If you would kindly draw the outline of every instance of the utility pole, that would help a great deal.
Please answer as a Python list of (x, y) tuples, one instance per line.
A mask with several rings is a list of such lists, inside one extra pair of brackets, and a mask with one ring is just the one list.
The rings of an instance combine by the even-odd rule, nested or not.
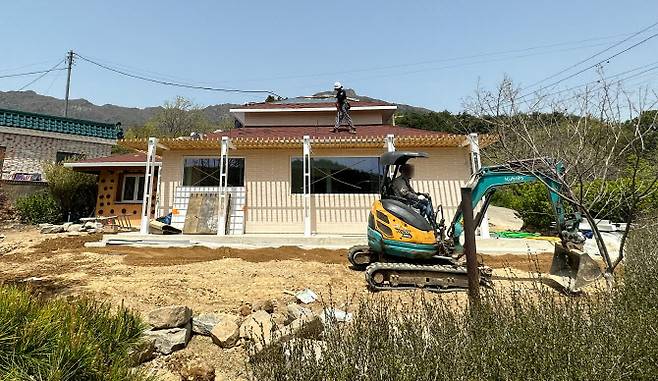
[(73, 50), (70, 50), (67, 55), (67, 81), (66, 85), (65, 104), (64, 117), (68, 116), (69, 97), (70, 91), (70, 86), (72, 66), (74, 57), (74, 53)]

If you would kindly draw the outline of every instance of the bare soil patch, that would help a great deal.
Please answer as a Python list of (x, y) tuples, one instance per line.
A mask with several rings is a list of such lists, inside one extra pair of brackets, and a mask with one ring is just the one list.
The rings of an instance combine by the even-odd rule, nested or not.
[[(286, 247), (262, 249), (146, 248), (115, 246), (100, 248), (84, 248), (86, 242), (99, 240), (101, 236), (79, 236), (73, 237), (40, 235), (35, 228), (19, 230), (6, 229), (3, 233), (7, 236), (0, 243), (0, 282), (23, 285), (44, 296), (77, 297), (90, 295), (115, 305), (121, 304), (144, 314), (155, 308), (175, 304), (187, 304), (195, 313), (214, 312), (236, 313), (244, 302), (255, 303), (269, 299), (274, 300), (278, 311), (284, 311), (287, 304), (295, 300), (283, 291), (295, 291), (310, 287), (326, 301), (332, 300), (340, 309), (350, 309), (349, 300), (369, 295), (362, 272), (350, 269), (344, 250), (304, 249), (296, 247)], [(233, 380), (245, 380), (244, 355), (242, 348), (224, 352), (207, 338), (195, 337), (187, 348), (172, 355), (156, 359), (147, 367), (175, 372), (181, 364), (193, 357), (200, 357), (215, 366), (220, 379)], [(535, 256), (482, 256), (483, 263), (496, 269), (513, 268), (524, 271), (547, 271), (553, 254), (548, 253)], [(424, 293), (429, 297), (446, 298), (457, 306), (465, 305), (467, 297), (465, 293), (442, 295)], [(404, 301), (413, 299), (413, 292), (400, 291), (380, 294)], [(509, 287), (511, 282), (502, 280), (494, 282), (497, 287)], [(309, 307), (317, 312), (323, 308), (321, 303), (312, 303)]]
[(224, 248), (212, 249), (203, 247), (183, 248), (149, 248), (120, 246), (122, 247), (109, 247), (84, 250), (117, 255), (125, 255), (124, 263), (131, 266), (172, 266), (234, 258), (243, 260), (252, 263), (293, 260), (326, 264), (338, 264), (345, 263), (346, 259), (345, 250), (307, 249), (292, 246), (275, 248), (244, 249)]

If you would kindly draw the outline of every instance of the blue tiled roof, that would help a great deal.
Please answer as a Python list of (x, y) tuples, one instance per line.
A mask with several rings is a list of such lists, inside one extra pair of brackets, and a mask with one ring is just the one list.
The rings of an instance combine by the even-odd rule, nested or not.
[(117, 134), (120, 130), (120, 123), (114, 124), (105, 123), (40, 114), (13, 110), (0, 109), (0, 126), (20, 128), (42, 131), (93, 137), (108, 139), (117, 139)]

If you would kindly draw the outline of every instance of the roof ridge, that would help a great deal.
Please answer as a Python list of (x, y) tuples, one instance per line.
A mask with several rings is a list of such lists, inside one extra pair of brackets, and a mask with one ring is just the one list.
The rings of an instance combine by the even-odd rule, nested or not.
[(111, 123), (102, 122), (86, 119), (73, 118), (54, 115), (32, 112), (20, 110), (0, 108), (0, 113), (6, 112), (26, 115), (47, 118), (56, 119), (64, 121), (81, 122), (102, 125), (115, 127), (118, 123), (120, 126), (121, 122)]
[(0, 126), (33, 130), (82, 136), (87, 136), (113, 140), (117, 138), (117, 134), (120, 128), (120, 123), (113, 124), (80, 119), (49, 115), (17, 110), (5, 109), (0, 109)]

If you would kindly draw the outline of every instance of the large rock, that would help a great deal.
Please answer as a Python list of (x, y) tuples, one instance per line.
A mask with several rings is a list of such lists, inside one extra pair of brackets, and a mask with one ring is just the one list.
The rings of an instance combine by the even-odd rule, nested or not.
[(271, 314), (274, 312), (276, 303), (272, 299), (268, 299), (266, 300), (255, 303), (253, 309), (256, 310), (263, 310)]
[(269, 345), (271, 343), (274, 324), (269, 314), (263, 310), (259, 310), (246, 317), (239, 330), (240, 337), (252, 341), (259, 346)]
[(210, 313), (205, 313), (192, 317), (192, 325), (193, 333), (196, 334), (208, 336), (212, 330), (221, 320), (220, 316)]
[(181, 367), (180, 371), (181, 379), (187, 381), (215, 381), (215, 370), (213, 366), (199, 359), (193, 359), (183, 366)]
[(45, 224), (40, 224), (42, 225), (39, 225), (41, 234), (52, 234), (64, 232), (64, 227), (61, 225)]
[(289, 324), (288, 318), (286, 314), (276, 313), (276, 312), (272, 314), (271, 313), (271, 318), (274, 323), (276, 327), (282, 327), (287, 324)]
[(82, 224), (72, 224), (65, 228), (65, 230), (68, 232), (79, 232), (82, 230), (83, 226)]
[(252, 305), (249, 303), (243, 303), (238, 309), (238, 314), (243, 317), (245, 317), (249, 315), (253, 312), (252, 309)]
[(157, 351), (162, 354), (168, 355), (175, 351), (185, 348), (191, 337), (192, 330), (190, 322), (186, 326), (181, 328), (174, 328), (145, 331), (145, 336), (148, 338), (152, 338), (155, 340), (154, 344)]
[(210, 336), (210, 333), (214, 327), (222, 321), (227, 320), (231, 321), (238, 325), (240, 318), (234, 315), (227, 314), (221, 313), (204, 313), (196, 316), (192, 317), (192, 325), (193, 333), (201, 335)]
[(282, 340), (289, 339), (295, 336), (303, 327), (312, 322), (316, 321), (319, 327), (323, 327), (318, 317), (314, 315), (304, 315), (294, 320), (289, 324), (280, 328), (274, 332), (274, 337), (278, 340)]
[(129, 350), (128, 354), (129, 362), (131, 366), (137, 366), (141, 364), (154, 358), (155, 356), (155, 337), (144, 337)]
[(305, 317), (310, 317), (315, 315), (311, 310), (300, 305), (295, 303), (291, 303), (287, 305), (287, 311), (286, 311), (288, 323), (300, 318)]
[(219, 346), (223, 348), (230, 348), (234, 346), (237, 342), (240, 337), (240, 327), (233, 321), (228, 319), (224, 319), (217, 324), (211, 331), (210, 335), (214, 343)]
[(168, 306), (152, 310), (147, 317), (147, 323), (151, 325), (155, 329), (172, 328), (184, 326), (190, 322), (192, 311), (186, 306)]

